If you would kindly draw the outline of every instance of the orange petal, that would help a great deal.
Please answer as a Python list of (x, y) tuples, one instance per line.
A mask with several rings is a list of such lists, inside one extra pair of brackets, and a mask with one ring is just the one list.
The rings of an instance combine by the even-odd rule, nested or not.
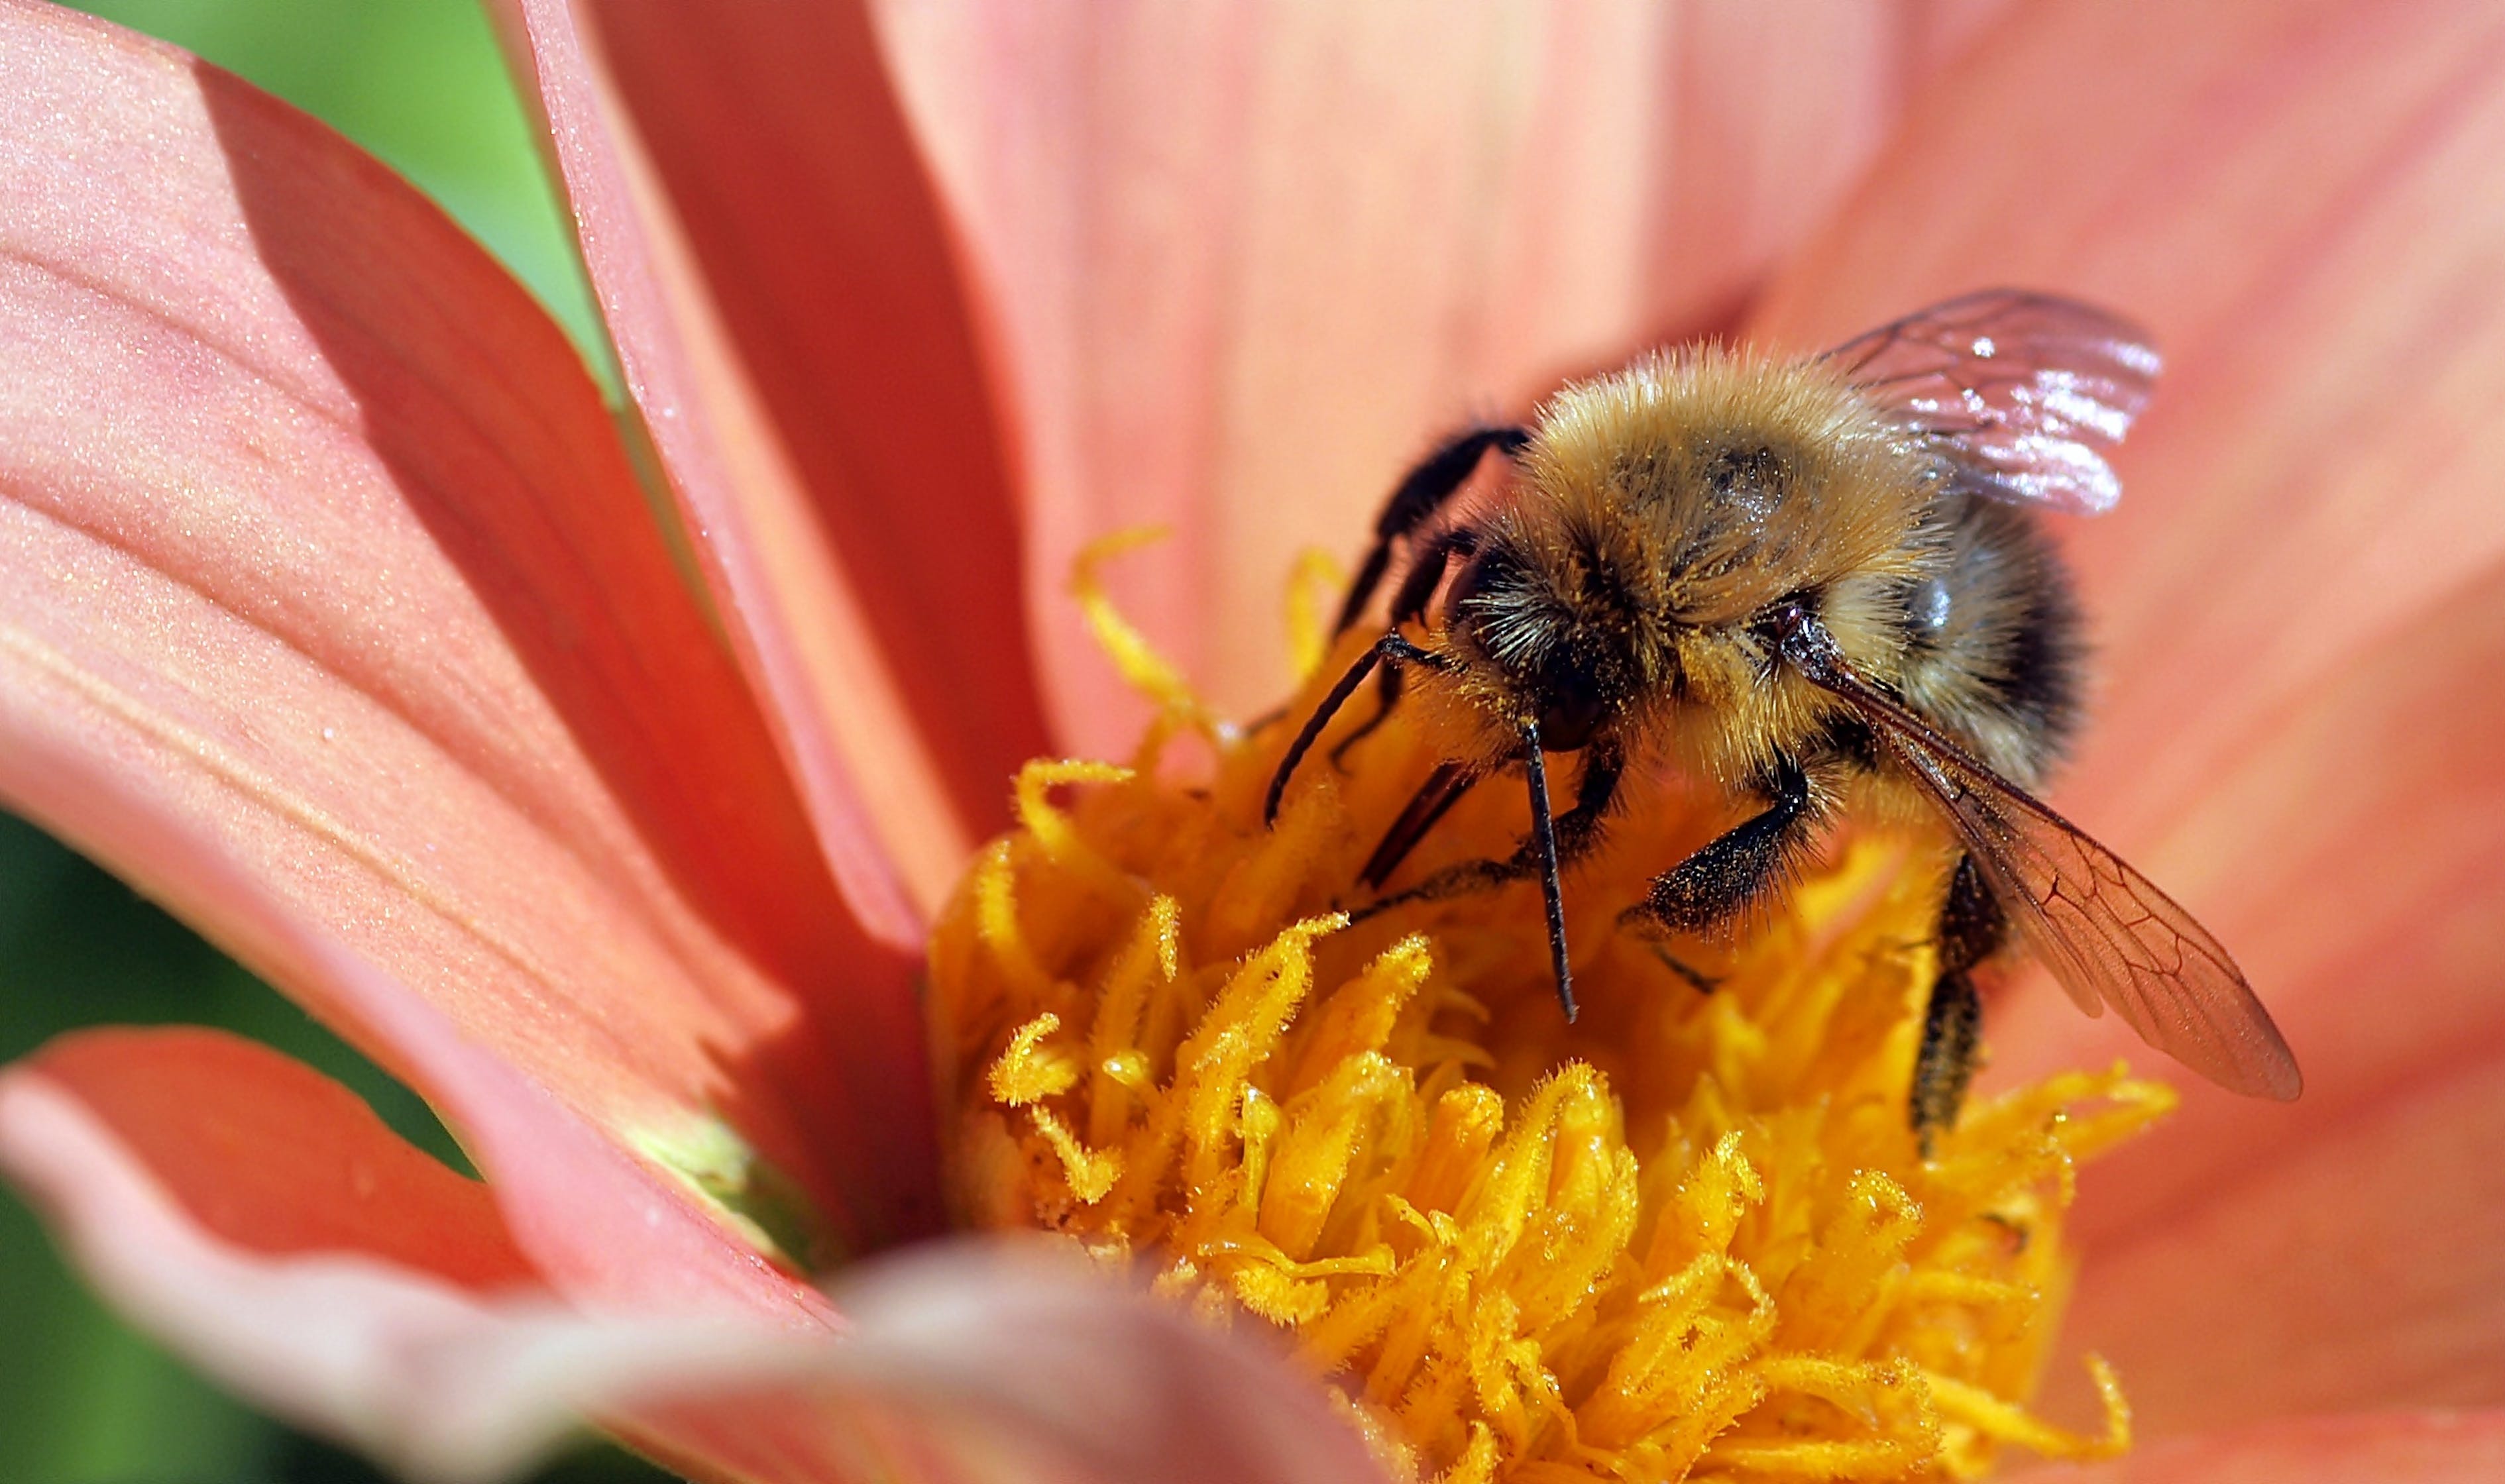
[(1296, 552), (1318, 542), (1351, 560), (1403, 464), (1466, 418), (1517, 414), (1562, 373), (1623, 357), (1641, 337), (1725, 319), (1770, 260), (1805, 233), (1848, 186), (1897, 105), (1897, 19), (1880, 7), (1606, 5), (1264, 7), (1040, 7), (1011, 4), (878, 8), (902, 92), (994, 300), (1028, 443), (1028, 568), (1056, 721), (1070, 746), (1112, 756), (1130, 746), (1139, 717), (1060, 593), (1073, 556), (1085, 541), (1145, 523), (1174, 527), (1174, 541), (1113, 574), (1120, 602), (1229, 708), (1257, 711), (1286, 684), (1280, 592)]
[(2217, 1178), (2216, 1197), (2089, 1249), (2065, 1339), (2110, 1358), (2127, 1384), (2144, 1435), (2153, 1437), (2330, 1408), (2505, 1404), (2505, 1175), (2493, 1154), (2505, 1132), (2505, 1060), (2491, 1051), (2420, 1075), (2409, 1088), (2350, 1114), (2339, 1130), (2308, 1134)]
[[(582, 1416), (595, 1415), (696, 1477), (790, 1484), (866, 1476), (916, 1478), (1052, 1477), (1138, 1484), (1182, 1477), (1232, 1484), (1381, 1480), (1357, 1434), (1326, 1404), (1323, 1389), (1248, 1340), (1220, 1333), (1169, 1304), (1122, 1290), (1073, 1259), (1018, 1249), (932, 1252), (871, 1269), (844, 1290), (845, 1332), (739, 1324), (722, 1316), (582, 1318), (517, 1290), (487, 1300), (462, 1281), (515, 1262), (476, 1190), (397, 1141), (346, 1093), (263, 1049), (207, 1031), (107, 1032), (67, 1041), (0, 1077), (0, 1169), (31, 1191), (90, 1277), (128, 1315), (251, 1399), (424, 1478), (502, 1477)], [(210, 1099), (205, 1128), (195, 1123), (180, 1093)]]
[[(142, 1164), (204, 1234), (240, 1247), (270, 1253), (356, 1252), (481, 1292), (540, 1286), (537, 1272), (515, 1247), (484, 1186), (463, 1178), (398, 1138), (354, 1095), (300, 1064), (251, 1041), (218, 1030), (173, 1028), (91, 1030), (58, 1039), (5, 1074), (12, 1087), (34, 1082), (50, 1096), (72, 1097), (125, 1159)], [(43, 1141), (10, 1138), (4, 1147), (17, 1157), (55, 1159), (58, 1152)]]
[(2229, 1434), (2193, 1437), (2138, 1451), (2123, 1461), (2090, 1467), (2058, 1467), (2028, 1470), (2012, 1477), (2010, 1484), (2489, 1484), (2505, 1475), (2505, 1412), (2448, 1413), (2436, 1412), (2297, 1418)]
[(762, 722), (654, 534), (600, 399), (560, 332), (457, 228), (382, 169), (294, 111), (180, 53), (60, 11), (0, 11), (0, 795), (160, 896), (434, 1098), (444, 1093), (378, 1020), (390, 992), (348, 987), (335, 963), (416, 990), (468, 1035), (617, 1137), (667, 1138), (729, 1123), (866, 1244), (933, 1221), (931, 1136), (908, 959), (870, 944), (842, 911)]
[(2490, 291), (2505, 230), (2505, 15), (2476, 2), (2350, 0), (2294, 6), (2135, 7), (2074, 3), (2029, 7), (1929, 92), (1852, 206), (1769, 293), (1761, 333), (1812, 347), (1959, 290), (2004, 282), (2057, 289), (2108, 304), (2152, 326), (2170, 363), (2147, 420), (2124, 451), (2125, 502), (2111, 518), (2059, 523), (2081, 568), (2104, 683), (2068, 798), (2092, 827), (2133, 846), (2235, 767), (2233, 746), (2259, 719), (2379, 644), (2505, 550), (2505, 302)]
[[(976, 836), (1004, 819), (1003, 778), (1043, 742), (1028, 664), (1003, 456), (944, 239), (857, 17), (848, 27), (805, 8), (629, 8), (616, 17), (618, 75), (567, 0), (508, 0), (499, 10), (519, 72), (535, 85), (589, 274), (644, 428), (744, 668), (773, 707), (776, 732), (853, 901), (876, 932), (918, 949), (919, 920), (953, 885)], [(913, 900), (856, 864), (873, 838), (899, 866)]]

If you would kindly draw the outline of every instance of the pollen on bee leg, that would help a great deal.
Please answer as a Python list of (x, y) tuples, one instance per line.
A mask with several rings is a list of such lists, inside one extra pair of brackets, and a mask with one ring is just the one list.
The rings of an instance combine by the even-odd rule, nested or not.
[[(1558, 1019), (1537, 893), (1523, 885), (1357, 917), (1364, 860), (1447, 748), (1428, 711), (1397, 711), (1341, 763), (1313, 765), (1269, 829), (1260, 803), (1288, 729), (1334, 672), (1325, 664), (1275, 726), (1232, 737), (1105, 601), (1090, 565), (1077, 580), (1100, 634), (1160, 718), (1130, 765), (1038, 762), (1015, 780), (1018, 828), (985, 848), (933, 935), (929, 1005), (942, 1083), (956, 1103), (948, 1171), (960, 1214), (980, 1225), (1041, 1227), (1156, 1273), (1153, 1290), (1216, 1321), (1275, 1326), (1360, 1424), (1393, 1472), (1461, 1484), (1595, 1479), (1975, 1478), (2013, 1447), (2057, 1460), (2106, 1457), (2128, 1443), (2128, 1414), (2109, 1371), (2088, 1363), (2108, 1413), (2101, 1436), (2057, 1428), (2029, 1411), (2072, 1262), (2062, 1236), (2078, 1166), (2162, 1116), (2173, 1094), (2116, 1068), (2064, 1074), (1972, 1104), (1925, 1160), (1904, 1117), (1941, 883), (1933, 858), (1896, 843), (1852, 841), (1716, 959), (1709, 996), (1634, 937), (1609, 938), (1615, 911), (1710, 826), (1668, 803), (1629, 808), (1608, 849), (1570, 878), (1582, 1018)], [(1463, 799), (1419, 847), (1416, 871), (1514, 850), (1525, 824), (1518, 793), (1491, 788)], [(1215, 773), (1170, 777), (1165, 743), (1189, 733), (1212, 741)]]

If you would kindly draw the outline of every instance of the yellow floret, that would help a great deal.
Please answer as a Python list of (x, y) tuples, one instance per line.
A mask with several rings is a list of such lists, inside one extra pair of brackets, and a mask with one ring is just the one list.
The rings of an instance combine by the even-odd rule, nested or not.
[[(932, 1009), (942, 1076), (955, 1111), (950, 1181), (967, 1222), (1059, 1231), (1102, 1256), (1152, 1265), (1160, 1291), (1213, 1314), (1230, 1308), (1286, 1329), (1401, 1468), (1447, 1481), (1976, 1478), (2005, 1442), (2060, 1460), (2110, 1456), (2128, 1445), (2128, 1409), (2109, 1370), (2087, 1360), (2107, 1417), (2099, 1436), (2061, 1430), (2028, 1410), (2069, 1277), (2061, 1236), (2077, 1162), (2138, 1131), (2172, 1105), (2169, 1089), (2111, 1071), (2071, 1073), (1977, 1103), (1923, 1159), (1904, 1111), (1941, 883), (1936, 853), (1916, 842), (1852, 838), (1740, 943), (1656, 945), (1616, 931), (1614, 915), (1719, 822), (1710, 803), (1664, 783), (1628, 811), (1605, 853), (1568, 881), (1582, 1018), (1569, 1027), (1554, 999), (1535, 889), (1527, 885), (1351, 922), (1364, 858), (1439, 756), (1435, 741), (1400, 715), (1292, 788), (1276, 829), (1261, 826), (1261, 797), (1291, 724), (1234, 735), (1102, 600), (1089, 563), (1077, 584), (1091, 622), (1160, 716), (1131, 766), (1039, 761), (1015, 782), (1019, 828), (987, 848), (934, 937)], [(1485, 789), (1451, 812), (1405, 871), (1510, 849), (1525, 826), (1518, 790)], [(1184, 734), (1207, 742), (1196, 776), (1165, 755)], [(1323, 658), (1308, 613), (1305, 657)]]

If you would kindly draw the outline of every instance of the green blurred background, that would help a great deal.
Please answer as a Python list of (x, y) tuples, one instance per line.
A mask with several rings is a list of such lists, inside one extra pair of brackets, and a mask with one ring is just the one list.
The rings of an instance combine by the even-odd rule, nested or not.
[[(489, 27), (473, 0), (116, 0), (81, 8), (185, 47), (322, 117), (438, 199), (533, 290), (614, 387), (570, 239)], [(310, 1484), (381, 1479), (356, 1459), (278, 1426), (221, 1395), (104, 1311), (66, 1271), (23, 1203), (0, 1191), (0, 1480), (8, 1484)], [(410, 1138), (456, 1163), (460, 1156), (422, 1104), (267, 987), (123, 886), (23, 822), (0, 814), (0, 1059), (16, 1058), (60, 1032), (92, 1023), (177, 1021), (222, 1025), (271, 1043), (347, 1083)], [(548, 1484), (623, 1484), (670, 1477), (607, 1447), (585, 1444), (541, 1476)]]

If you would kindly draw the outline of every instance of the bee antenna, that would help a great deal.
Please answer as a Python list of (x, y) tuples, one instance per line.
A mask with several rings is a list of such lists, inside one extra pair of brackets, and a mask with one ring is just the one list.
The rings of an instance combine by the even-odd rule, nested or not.
[(1265, 828), (1275, 823), (1286, 787), (1295, 770), (1335, 715), (1378, 664), (1421, 663), (1434, 669), (1442, 664), (1435, 655), (1418, 646), (1395, 631), (1390, 631), (1362, 653), (1323, 698), (1290, 744), (1274, 775), (1265, 797), (1263, 818)]

